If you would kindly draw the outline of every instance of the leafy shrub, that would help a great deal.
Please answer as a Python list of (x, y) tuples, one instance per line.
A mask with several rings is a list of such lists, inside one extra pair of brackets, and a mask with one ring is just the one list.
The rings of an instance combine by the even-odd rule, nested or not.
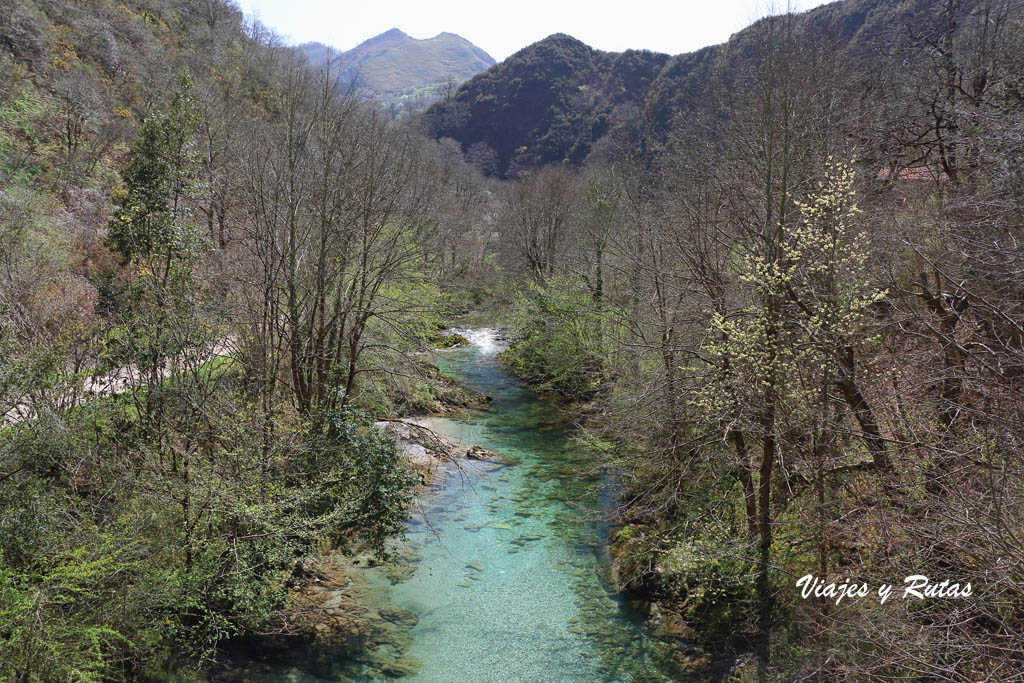
[[(11, 512), (0, 517), (0, 680), (81, 681), (157, 677), (178, 669), (209, 664), (228, 639), (266, 631), (286, 609), (286, 583), (294, 567), (331, 542), (383, 551), (385, 540), (402, 529), (414, 479), (390, 438), (374, 429), (368, 417), (352, 410), (335, 411), (313, 424), (282, 411), (272, 417), (275, 440), (261, 443), (264, 414), (251, 409), (245, 394), (231, 390), (242, 381), (230, 364), (219, 363), (209, 371), (169, 379), (160, 390), (166, 398), (164, 442), (152, 438), (129, 397), (100, 399), (61, 415), (23, 422), (0, 430), (0, 459), (8, 476), (0, 481), (0, 507)], [(220, 401), (198, 418), (187, 409), (200, 390), (196, 383), (218, 383)]]
[(729, 641), (741, 634), (751, 632), (751, 620), (756, 602), (754, 575), (740, 548), (731, 547), (726, 537), (708, 534), (678, 540), (661, 553), (658, 563), (662, 571), (661, 583), (672, 595), (685, 620), (709, 640)]
[(342, 541), (355, 535), (377, 553), (383, 553), (386, 538), (402, 532), (411, 498), (411, 488), (418, 480), (405, 464), (392, 437), (374, 427), (371, 419), (361, 412), (348, 409), (339, 409), (326, 416), (326, 435), (317, 439), (316, 460), (307, 464), (307, 471), (317, 477), (315, 492), (311, 497), (308, 513), (311, 517), (329, 514), (337, 518), (335, 537)]
[(681, 616), (686, 624), (707, 640), (722, 645), (752, 631), (752, 616), (756, 611), (755, 577), (745, 556), (745, 548), (735, 546), (716, 523), (708, 523), (684, 536), (668, 535), (662, 530), (643, 524), (627, 524), (613, 535), (612, 549), (619, 581), (625, 587), (656, 598)]
[(571, 275), (553, 277), (542, 285), (531, 283), (528, 290), (520, 295), (513, 308), (511, 326), (514, 343), (501, 356), (515, 374), (545, 390), (551, 390), (573, 400), (588, 400), (597, 394), (608, 373), (608, 351), (604, 339), (607, 325), (582, 278)]

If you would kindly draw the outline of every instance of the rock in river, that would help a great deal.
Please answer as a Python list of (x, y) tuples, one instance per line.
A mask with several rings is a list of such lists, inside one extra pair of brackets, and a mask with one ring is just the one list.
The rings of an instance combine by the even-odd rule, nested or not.
[(409, 610), (397, 607), (384, 606), (380, 608), (378, 612), (381, 618), (396, 625), (408, 628), (415, 626), (418, 622), (418, 618), (416, 614)]
[(467, 450), (466, 455), (467, 458), (475, 460), (488, 460), (494, 458), (494, 453), (479, 445), (474, 445)]

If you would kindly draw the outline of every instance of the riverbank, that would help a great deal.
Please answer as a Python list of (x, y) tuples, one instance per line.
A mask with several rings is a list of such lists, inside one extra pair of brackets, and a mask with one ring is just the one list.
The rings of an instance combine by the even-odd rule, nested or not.
[[(734, 560), (703, 552), (699, 542), (681, 549), (667, 546), (664, 538), (679, 530), (656, 524), (656, 518), (684, 502), (661, 499), (662, 492), (681, 471), (671, 469), (677, 461), (662, 459), (645, 450), (655, 443), (664, 425), (650, 422), (643, 431), (623, 420), (623, 402), (637, 401), (637, 397), (614, 394), (613, 383), (593, 348), (579, 345), (544, 328), (543, 332), (520, 330), (515, 338), (519, 340), (499, 355), (508, 370), (556, 407), (563, 422), (573, 425), (572, 437), (588, 455), (589, 466), (600, 470), (605, 480), (605, 500), (601, 510), (607, 527), (607, 571), (614, 590), (633, 599), (645, 616), (645, 628), (656, 638), (673, 644), (671, 657), (681, 670), (713, 680), (746, 680), (756, 672), (747, 631), (737, 626), (746, 625), (748, 596), (741, 591), (747, 586), (725, 574), (723, 567)], [(653, 510), (644, 506), (649, 500), (663, 507)]]
[[(215, 680), (227, 682), (297, 680), (371, 680), (399, 678), (416, 674), (420, 662), (406, 654), (412, 640), (410, 630), (419, 622), (416, 614), (391, 602), (389, 587), (409, 578), (421, 557), (405, 539), (389, 540), (384, 558), (369, 552), (348, 554), (339, 549), (313, 557), (294, 571), (287, 601), (289, 606), (273, 633), (233, 644), (229, 659), (235, 663), (215, 672)], [(433, 421), (442, 416), (465, 415), (488, 408), (491, 398), (485, 394), (465, 387), (440, 373), (433, 363), (421, 358), (418, 373), (392, 396), (399, 414), (409, 411), (414, 395), (430, 413), (375, 421), (374, 428), (393, 438), (404, 461), (420, 477), (410, 515), (410, 523), (421, 523), (439, 480), (483, 469), (498, 470), (513, 462), (475, 443), (455, 440), (439, 433)], [(451, 334), (442, 346), (448, 350), (470, 344), (464, 338)]]
[[(437, 360), (442, 370), (470, 389), (493, 397), (489, 409), (377, 424), (393, 433), (409, 458), (430, 470), (407, 522), (405, 540), (388, 545), (396, 557), (378, 565), (370, 557), (332, 558), (309, 568), (301, 597), (320, 621), (307, 619), (303, 641), (268, 654), (258, 671), (250, 667), (244, 678), (255, 681), (368, 681), (400, 678), (412, 681), (661, 681), (704, 680), (698, 672), (706, 664), (655, 610), (620, 593), (612, 578), (609, 531), (602, 511), (612, 493), (590, 454), (571, 442), (559, 409), (510, 376), (497, 356), (504, 344), (493, 333), (476, 336), (471, 346), (444, 352)], [(474, 459), (473, 444), (497, 454), (496, 458)], [(420, 438), (428, 429), (436, 442)]]

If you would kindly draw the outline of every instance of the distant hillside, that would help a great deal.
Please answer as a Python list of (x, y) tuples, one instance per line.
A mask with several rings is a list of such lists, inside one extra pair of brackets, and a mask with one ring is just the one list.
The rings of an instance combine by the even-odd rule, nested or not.
[(456, 34), (443, 32), (430, 39), (414, 39), (398, 29), (392, 29), (362, 43), (349, 51), (343, 52), (319, 43), (307, 43), (299, 47), (315, 66), (322, 67), (329, 59), (338, 65), (338, 74), (344, 87), (352, 86), (362, 95), (402, 109), (420, 108), (437, 99), (448, 84), (457, 85), (496, 63), (484, 50)]
[[(525, 48), (463, 84), (452, 97), (432, 105), (424, 114), (425, 123), (436, 138), (455, 138), (469, 155), (495, 159), (490, 165), (498, 175), (513, 176), (521, 169), (562, 162), (578, 165), (595, 152), (603, 153), (613, 146), (608, 134), (619, 131), (631, 138), (626, 146), (635, 148), (640, 131), (652, 141), (660, 140), (680, 117), (711, 92), (728, 92), (732, 80), (755, 70), (763, 57), (758, 36), (764, 20), (733, 35), (727, 43), (676, 56), (640, 51), (609, 53), (596, 50), (566, 34), (555, 34)], [(840, 55), (851, 67), (859, 63), (866, 70), (894, 53), (896, 40), (914, 26), (920, 34), (940, 12), (930, 0), (843, 0), (805, 12), (795, 18), (794, 29), (804, 49)], [(978, 0), (966, 0), (958, 6), (967, 12)]]
[(575, 164), (581, 163), (595, 142), (607, 132), (612, 111), (617, 107), (642, 102), (653, 80), (669, 60), (668, 55), (642, 51), (629, 51), (619, 54), (600, 52), (567, 35), (557, 34), (527, 47), (460, 87), (453, 99), (435, 105), (426, 113), (427, 119), (437, 137), (453, 137), (467, 149), (477, 143), (484, 143), (496, 152), (500, 169), (504, 173), (510, 166), (521, 167), (537, 166), (563, 159)]

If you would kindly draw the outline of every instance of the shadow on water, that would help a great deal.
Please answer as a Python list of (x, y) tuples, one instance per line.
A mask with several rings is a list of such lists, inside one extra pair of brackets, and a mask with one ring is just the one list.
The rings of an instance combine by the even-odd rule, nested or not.
[[(485, 462), (467, 462), (462, 470), (452, 468), (432, 487), (407, 529), (408, 544), (419, 558), (408, 578), (388, 588), (388, 600), (418, 617), (403, 657), (418, 663), (401, 680), (446, 683), (458, 681), (682, 681), (672, 664), (671, 647), (645, 633), (641, 614), (628, 606), (607, 579), (608, 528), (597, 513), (614, 502), (614, 483), (594, 471), (586, 455), (571, 446), (555, 408), (510, 376), (496, 356), (502, 347), (492, 330), (463, 330), (472, 346), (442, 352), (438, 365), (450, 376), (493, 397), (492, 409), (455, 419), (431, 419), (431, 428), (460, 442), (479, 444), (516, 462), (508, 468)], [(277, 680), (370, 680), (381, 671), (345, 666), (328, 679), (312, 678), (295, 669)]]

